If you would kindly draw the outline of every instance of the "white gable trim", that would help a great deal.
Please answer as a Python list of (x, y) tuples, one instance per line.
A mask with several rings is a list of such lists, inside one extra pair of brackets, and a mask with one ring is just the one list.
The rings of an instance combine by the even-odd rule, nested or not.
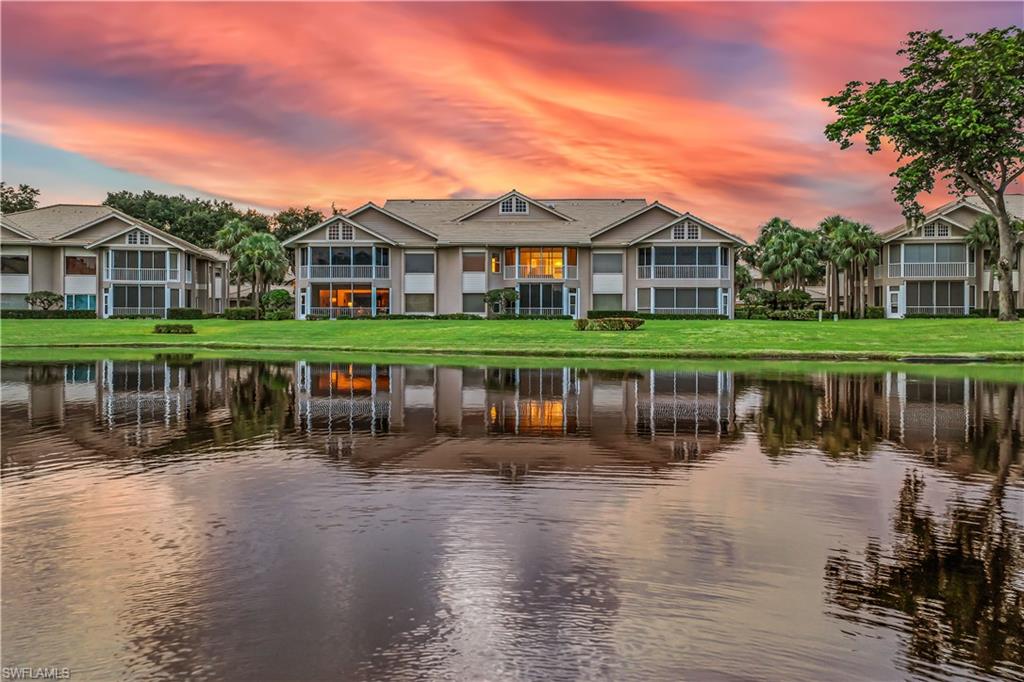
[(456, 218), (454, 222), (461, 222), (478, 213), (511, 197), (519, 197), (531, 205), (567, 221), (574, 221), (574, 219), (567, 215), (562, 213), (555, 209), (533, 199), (513, 189), (494, 200), (486, 203)]
[(284, 246), (289, 246), (317, 230), (323, 228), (336, 221), (344, 221), (365, 232), (372, 235), (380, 240), (392, 245), (397, 245), (396, 241), (373, 230), (348, 217), (349, 214), (339, 214), (332, 216), (320, 223), (290, 238), (281, 244)]
[(380, 213), (397, 221), (430, 237), (436, 240), (438, 238), (436, 234), (426, 229), (421, 227), (410, 221), (370, 201), (363, 205), (346, 214), (346, 216), (354, 216), (364, 211), (372, 208)]
[[(673, 215), (673, 222), (684, 216), (671, 208), (656, 201), (631, 213), (624, 217), (619, 219), (591, 234), (591, 239), (611, 230), (616, 227), (655, 208), (659, 208)], [(664, 229), (663, 227), (657, 229)]]
[[(179, 245), (169, 240), (166, 235), (142, 225), (136, 225), (132, 224), (122, 230), (104, 237), (96, 241), (89, 243), (85, 248), (91, 250), (135, 230), (144, 232), (170, 247), (181, 248)], [(210, 257), (194, 248), (188, 249), (182, 249), (190, 252), (194, 255), (201, 255), (205, 257)], [(153, 246), (152, 241), (149, 246)]]
[(648, 238), (652, 235), (677, 223), (681, 220), (691, 220), (703, 227), (716, 233), (735, 243), (742, 244), (746, 244), (745, 240), (724, 230), (686, 211), (677, 218), (654, 230), (630, 242), (630, 246)]
[(38, 239), (35, 235), (31, 235), (25, 231), (14, 226), (8, 222), (0, 222), (0, 226), (28, 240)]
[(63, 233), (59, 234), (52, 239), (58, 241), (109, 219), (114, 218), (128, 225), (134, 226), (135, 224), (129, 219), (111, 210), (109, 213), (75, 227)]

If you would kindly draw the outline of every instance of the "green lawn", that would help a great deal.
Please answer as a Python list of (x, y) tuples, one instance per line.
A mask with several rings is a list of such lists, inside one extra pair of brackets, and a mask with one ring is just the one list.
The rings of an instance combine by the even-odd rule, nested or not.
[(855, 320), (836, 322), (800, 322), (692, 320), (650, 320), (635, 332), (576, 332), (568, 320), (419, 320), (293, 321), (261, 322), (214, 319), (192, 321), (198, 333), (191, 336), (154, 335), (154, 320), (3, 320), (0, 324), (0, 345), (5, 351), (15, 347), (96, 346), (168, 346), (201, 348), (357, 351), (411, 353), (499, 354), (626, 358), (795, 358), (896, 359), (906, 357), (960, 356), (1024, 361), (1024, 324), (978, 319)]

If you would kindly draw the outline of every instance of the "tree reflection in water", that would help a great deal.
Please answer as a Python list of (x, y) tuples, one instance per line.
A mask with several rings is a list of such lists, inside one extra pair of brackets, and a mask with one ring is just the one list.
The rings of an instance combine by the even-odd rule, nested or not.
[(992, 486), (986, 498), (979, 502), (958, 499), (949, 506), (945, 519), (939, 519), (923, 502), (925, 479), (916, 470), (906, 474), (893, 517), (894, 544), (887, 551), (877, 539), (869, 539), (862, 560), (841, 551), (829, 557), (824, 570), (828, 602), (839, 608), (833, 614), (843, 619), (872, 624), (894, 613), (905, 615), (907, 669), (914, 672), (956, 661), (971, 661), (988, 672), (997, 672), (1002, 661), (1024, 666), (1024, 551), (1021, 526), (1004, 509), (1004, 493), (1015, 450), (1011, 423), (1016, 386), (1005, 385), (998, 388), (1000, 411), (996, 449), (999, 459)]

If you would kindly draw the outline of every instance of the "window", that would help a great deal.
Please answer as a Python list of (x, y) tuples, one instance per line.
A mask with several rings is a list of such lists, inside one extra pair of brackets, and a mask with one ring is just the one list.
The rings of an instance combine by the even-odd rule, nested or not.
[(126, 241), (128, 245), (150, 245), (150, 234), (137, 230), (128, 233)]
[(556, 314), (563, 309), (563, 284), (522, 284), (519, 289), (520, 295), (519, 303), (520, 311), (527, 309), (527, 314)]
[(170, 307), (175, 308), (180, 307), (180, 290), (176, 288), (170, 288)]
[(891, 244), (889, 248), (889, 262), (893, 264), (898, 264), (901, 260), (901, 246), (898, 244)]
[(637, 303), (636, 307), (638, 311), (646, 311), (650, 309), (651, 303), (651, 289), (647, 288), (637, 289)]
[(936, 235), (939, 237), (948, 237), (950, 234), (950, 226), (946, 223), (938, 223), (936, 226)]
[(139, 243), (138, 238), (138, 232), (133, 231), (127, 234), (126, 243), (130, 245), (136, 245)]
[(593, 270), (595, 274), (621, 274), (623, 271), (623, 258), (621, 253), (593, 253)]
[(346, 224), (341, 224), (341, 240), (354, 240), (354, 229), (352, 225)]
[(704, 287), (700, 288), (658, 288), (654, 290), (654, 303), (656, 312), (663, 309), (692, 309), (696, 308), (707, 309), (718, 309), (718, 292), (716, 288)]
[(486, 272), (486, 253), (482, 252), (462, 252), (462, 262), (463, 272)]
[(923, 236), (928, 237), (936, 237), (936, 226), (933, 224), (923, 226)]
[(520, 196), (513, 196), (505, 198), (501, 201), (499, 209), (499, 214), (513, 214), (524, 215), (528, 214), (528, 202)]
[(935, 257), (934, 244), (904, 244), (904, 255), (906, 263), (931, 263), (935, 261)]
[(967, 252), (965, 244), (959, 243), (952, 243), (948, 244), (936, 244), (936, 254), (935, 261), (941, 263), (960, 263), (967, 262)]
[(434, 253), (407, 253), (405, 257), (405, 270), (406, 274), (432, 274), (435, 272), (434, 263)]
[(92, 294), (69, 294), (65, 296), (65, 309), (70, 310), (95, 310), (96, 306), (96, 296)]
[(4, 293), (0, 295), (0, 308), (5, 309), (28, 309), (29, 305), (25, 299), (26, 295), (24, 294), (12, 294)]
[(687, 226), (687, 239), (695, 240), (700, 238), (700, 231), (699, 226), (689, 223)]
[(340, 240), (340, 226), (337, 222), (328, 226), (328, 230), (327, 235), (328, 240)]
[(29, 255), (6, 255), (0, 257), (0, 274), (29, 274)]
[(486, 310), (485, 295), (477, 293), (478, 294), (463, 294), (463, 304), (462, 311), (466, 313), (478, 313), (483, 314)]
[(491, 254), (491, 259), (490, 264), (492, 273), (501, 273), (501, 262), (499, 254), (496, 252)]
[(65, 256), (65, 275), (96, 275), (96, 256)]
[(411, 314), (422, 313), (431, 314), (434, 310), (434, 294), (405, 294), (405, 312)]
[(622, 294), (593, 294), (593, 310), (623, 310), (622, 303)]
[(689, 221), (683, 221), (673, 226), (672, 231), (672, 239), (677, 240), (696, 240), (700, 238), (700, 230), (699, 226)]
[(506, 248), (504, 251), (504, 262), (506, 267), (508, 267), (516, 265), (516, 250), (513, 248)]

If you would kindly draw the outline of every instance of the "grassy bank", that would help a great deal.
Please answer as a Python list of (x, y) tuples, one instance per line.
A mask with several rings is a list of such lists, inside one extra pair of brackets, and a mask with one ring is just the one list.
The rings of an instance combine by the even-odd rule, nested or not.
[(193, 321), (197, 334), (171, 337), (152, 333), (154, 320), (3, 320), (0, 324), (0, 349), (5, 353), (15, 348), (94, 347), (163, 347), (395, 353), (504, 355), (570, 357), (637, 358), (783, 358), (888, 360), (919, 357), (956, 357), (1024, 361), (1024, 325), (980, 319), (857, 320), (834, 322), (796, 322), (696, 320), (651, 320), (635, 332), (575, 332), (568, 320), (412, 320), (312, 322), (298, 321), (259, 322), (213, 319)]

